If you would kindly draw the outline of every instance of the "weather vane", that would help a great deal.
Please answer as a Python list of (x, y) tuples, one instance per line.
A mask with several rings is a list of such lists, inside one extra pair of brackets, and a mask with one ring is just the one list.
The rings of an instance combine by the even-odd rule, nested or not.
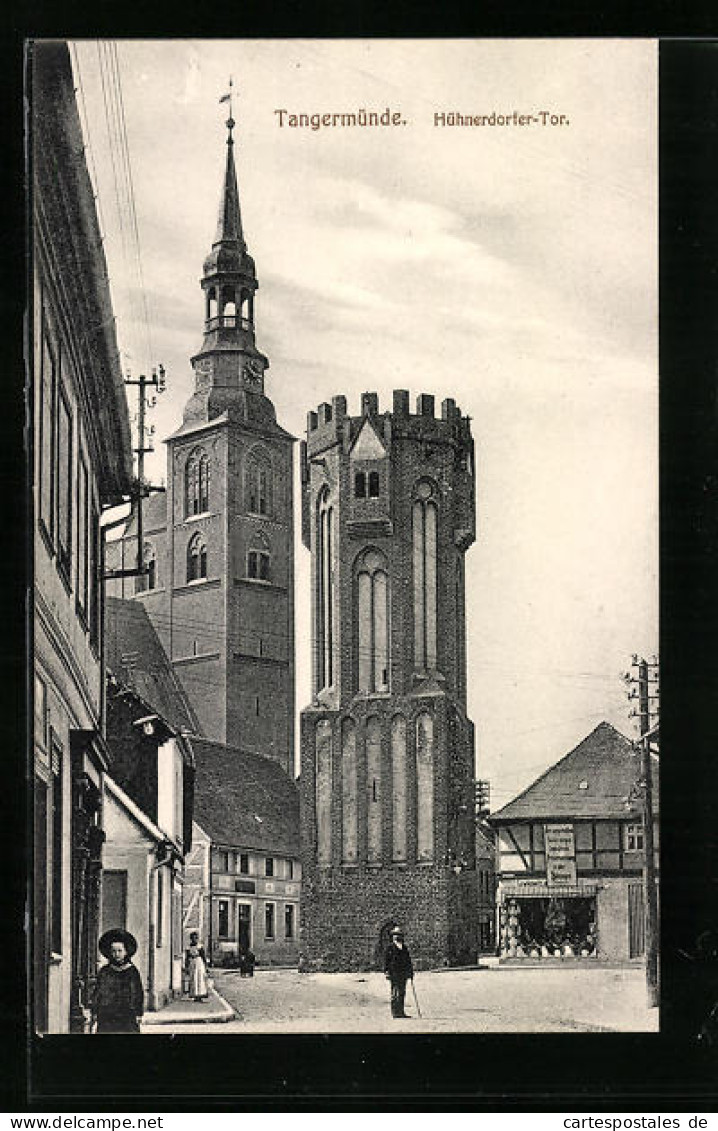
[(232, 109), (233, 85), (233, 80), (230, 74), (228, 85), (229, 89), (225, 94), (220, 97), (219, 102), (221, 104), (229, 101), (229, 117), (226, 123), (227, 127), (230, 132), (230, 142), (231, 140), (231, 133), (236, 123), (233, 118)]

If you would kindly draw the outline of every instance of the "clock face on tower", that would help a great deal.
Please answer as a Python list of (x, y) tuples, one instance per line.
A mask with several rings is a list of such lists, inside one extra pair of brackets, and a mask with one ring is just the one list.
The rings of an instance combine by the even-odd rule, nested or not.
[(262, 377), (262, 367), (260, 362), (256, 358), (251, 358), (245, 364), (243, 372), (246, 385), (250, 388), (257, 388), (261, 387)]
[(212, 365), (210, 359), (200, 359), (195, 363), (196, 383), (197, 391), (203, 392), (209, 389), (212, 371)]

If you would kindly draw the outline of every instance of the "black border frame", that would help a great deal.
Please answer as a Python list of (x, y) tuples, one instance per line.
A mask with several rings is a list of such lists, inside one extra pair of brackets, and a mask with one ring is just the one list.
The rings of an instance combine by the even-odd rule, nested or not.
[[(18, 1027), (15, 1072), (6, 1061), (9, 1110), (241, 1111), (246, 1110), (379, 1110), (556, 1111), (708, 1110), (718, 1095), (716, 1057), (695, 1044), (696, 1022), (711, 998), (711, 987), (680, 957), (701, 930), (718, 923), (718, 841), (715, 720), (717, 714), (718, 444), (718, 229), (714, 166), (718, 135), (718, 44), (715, 40), (665, 39), (660, 44), (660, 140), (661, 596), (662, 770), (663, 1028), (661, 1034), (368, 1037), (239, 1036), (108, 1038), (92, 1043), (92, 1072), (87, 1074), (87, 1044), (77, 1037), (25, 1037), (25, 947), (20, 926), (29, 846), (17, 797), (26, 793), (22, 759), (6, 759), (12, 868), (4, 889), (9, 930), (5, 966), (20, 976), (6, 987), (5, 1029)], [(31, 578), (31, 547), (19, 500), (23, 500), (22, 401), (10, 398), (1, 429), (0, 472), (10, 492), (7, 515), (18, 535), (19, 555), (6, 554), (0, 562), (0, 577), (12, 610), (0, 663), (6, 753), (17, 750), (23, 693), (27, 687), (25, 585)], [(400, 12), (356, 1), (315, 14), (292, 3), (260, 22), (249, 13), (230, 29), (234, 36), (425, 36), (435, 11), (426, 2)], [(635, 20), (594, 8), (519, 16), (505, 10), (441, 11), (438, 35), (516, 35), (520, 23), (522, 36), (656, 34)], [(64, 5), (60, 27), (48, 9), (36, 4), (24, 11), (34, 36), (128, 36), (126, 9), (120, 17), (106, 4), (95, 13), (91, 31), (79, 6)], [(2, 293), (16, 331), (24, 311), (17, 280), (27, 276), (22, 224), (5, 226), (3, 241), (13, 256)], [(663, 2), (655, 20), (665, 35), (711, 35), (716, 21), (709, 11)], [(137, 4), (131, 36), (167, 35), (166, 13)], [(10, 35), (11, 60), (0, 81), (11, 85), (23, 71), (21, 31)], [(27, 218), (22, 178), (16, 172), (9, 185), (12, 212)], [(217, 34), (205, 11), (191, 13), (191, 37)], [(22, 339), (10, 341), (11, 371), (22, 372)], [(23, 136), (13, 132), (9, 146), (23, 168)], [(17, 561), (26, 562), (26, 578), (18, 578)]]

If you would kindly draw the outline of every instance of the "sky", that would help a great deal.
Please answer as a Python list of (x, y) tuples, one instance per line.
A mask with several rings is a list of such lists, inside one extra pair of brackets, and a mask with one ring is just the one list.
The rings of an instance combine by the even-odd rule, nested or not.
[[(213, 238), (225, 157), (227, 104), (218, 103), (232, 75), (237, 165), (244, 231), (261, 282), (255, 309), (257, 345), (271, 360), (265, 386), (283, 426), (302, 439), (307, 411), (341, 393), (355, 414), (363, 391), (376, 391), (387, 410), (395, 387), (453, 397), (472, 420), (477, 472), (477, 541), (467, 554), (468, 711), (476, 726), (477, 776), (491, 780), (492, 809), (498, 809), (605, 719), (630, 736), (635, 733), (622, 676), (635, 653), (650, 656), (658, 651), (657, 315), (657, 47), (650, 40), (154, 40), (124, 40), (111, 47), (86, 40), (71, 46), (125, 369), (135, 375), (163, 362), (169, 387), (150, 414), (156, 448), (146, 467), (155, 484), (166, 477), (164, 438), (177, 427), (194, 384), (189, 358), (202, 345), (203, 298), (198, 279)], [(297, 531), (297, 710), (310, 700), (309, 558)], [(388, 110), (406, 124), (385, 128), (290, 128), (288, 115)], [(118, 63), (135, 213), (118, 209), (119, 135), (109, 96), (112, 58)], [(513, 115), (564, 114), (565, 125), (440, 127), (434, 114)], [(137, 233), (141, 269), (127, 251)]]

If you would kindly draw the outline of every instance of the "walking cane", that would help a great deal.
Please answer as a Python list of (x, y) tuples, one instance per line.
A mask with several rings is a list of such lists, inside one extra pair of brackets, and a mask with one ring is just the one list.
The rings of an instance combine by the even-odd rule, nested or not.
[(422, 1019), (422, 1014), (420, 1008), (415, 988), (414, 980), (412, 976), (411, 981), (412, 989), (417, 1011), (418, 1017)]

